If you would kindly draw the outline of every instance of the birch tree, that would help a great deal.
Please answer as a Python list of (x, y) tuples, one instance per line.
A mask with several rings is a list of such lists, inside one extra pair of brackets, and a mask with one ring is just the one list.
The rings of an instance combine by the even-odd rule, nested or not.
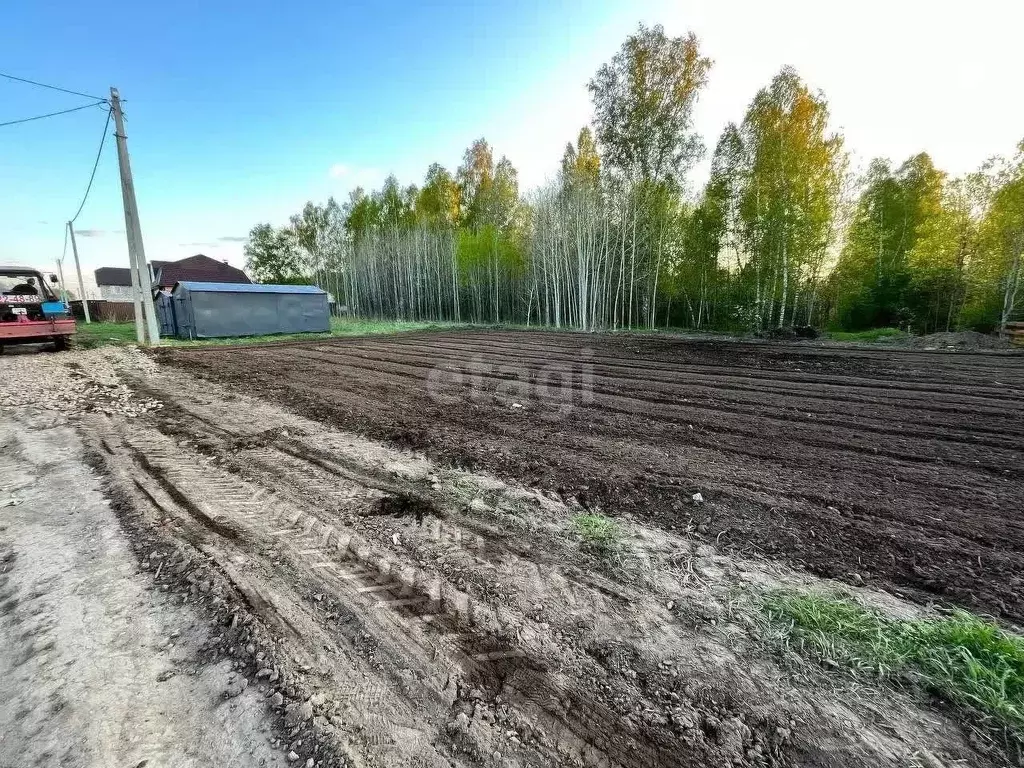
[(1005, 335), (1008, 323), (1016, 317), (1024, 300), (1024, 291), (1021, 286), (1024, 281), (1024, 140), (1018, 145), (1016, 157), (999, 169), (996, 178), (996, 187), (991, 199), (991, 203), (980, 226), (981, 252), (977, 263), (972, 271), (982, 307), (987, 303), (991, 310), (982, 317), (996, 315), (996, 325), (1000, 333)]
[(906, 160), (894, 173), (886, 160), (875, 160), (871, 164), (850, 230), (834, 276), (838, 301), (838, 320), (842, 326), (856, 329), (891, 326), (913, 327), (916, 321), (911, 292), (912, 266), (908, 257), (929, 226), (928, 220), (942, 211), (943, 176), (926, 153), (920, 153)]
[(747, 266), (754, 283), (754, 313), (757, 325), (797, 323), (800, 291), (808, 289), (807, 276), (816, 272), (829, 245), (829, 234), (836, 207), (840, 175), (845, 164), (842, 137), (828, 131), (829, 108), (823, 94), (811, 92), (792, 68), (785, 68), (754, 99), (743, 122), (742, 134), (747, 163), (740, 205), (744, 236), (750, 259)]

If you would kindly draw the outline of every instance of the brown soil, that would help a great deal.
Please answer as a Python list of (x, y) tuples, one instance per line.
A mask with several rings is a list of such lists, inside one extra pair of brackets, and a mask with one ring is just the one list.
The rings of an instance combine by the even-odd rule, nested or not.
[[(435, 459), (558, 492), (561, 499), (679, 533), (690, 532), (737, 552), (762, 554), (858, 585), (867, 582), (918, 599), (956, 602), (1018, 623), (1024, 621), (1024, 488), (1024, 357), (1010, 353), (954, 353), (551, 333), (477, 332), (420, 334), (265, 346), (161, 350), (159, 360), (183, 368), (179, 376), (198, 374), (278, 402), (315, 419), (421, 451)], [(377, 515), (424, 514), (419, 503), (406, 500), (378, 506)]]
[[(82, 417), (81, 428), (106, 476), (142, 566), (220, 624), (216, 652), (232, 655), (236, 670), (284, 722), (279, 748), (317, 766), (493, 766), (501, 768), (703, 766), (904, 766), (929, 755), (934, 764), (994, 766), (1006, 761), (960, 723), (909, 692), (866, 686), (803, 664), (790, 671), (764, 645), (756, 598), (765, 587), (807, 588), (821, 581), (756, 558), (729, 557), (695, 538), (623, 518), (621, 543), (611, 551), (591, 547), (574, 533), (573, 520), (584, 506), (485, 474), (444, 467), (415, 452), (391, 448), (301, 417), (262, 399), (165, 369), (134, 383), (139, 393), (163, 401), (165, 407), (138, 419), (92, 413)], [(866, 599), (897, 602), (865, 588)]]

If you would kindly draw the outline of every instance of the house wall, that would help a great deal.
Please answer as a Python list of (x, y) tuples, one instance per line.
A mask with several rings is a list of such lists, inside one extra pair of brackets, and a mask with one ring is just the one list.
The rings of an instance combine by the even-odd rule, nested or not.
[(126, 301), (133, 302), (132, 290), (131, 286), (102, 286), (99, 287), (100, 298), (107, 301)]

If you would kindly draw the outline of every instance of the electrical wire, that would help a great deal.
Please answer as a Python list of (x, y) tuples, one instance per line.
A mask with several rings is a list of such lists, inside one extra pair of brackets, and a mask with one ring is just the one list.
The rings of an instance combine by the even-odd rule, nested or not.
[(68, 239), (71, 227), (81, 213), (88, 199), (96, 174), (111, 121), (112, 111), (109, 107), (109, 100), (104, 98), (0, 72), (0, 76), (9, 80), (68, 94), (94, 100), (93, 103), (55, 112), (0, 123), (1, 127), (21, 124), (75, 112), (97, 106), (108, 106), (103, 132), (86, 189), (81, 202), (75, 214), (64, 227), (64, 242), (60, 264), (62, 264), (67, 254)]
[(104, 102), (108, 101), (105, 98), (82, 93), (43, 83), (23, 78), (0, 72), (0, 76), (10, 80), (19, 82), (35, 86), (85, 98), (99, 100)]
[(107, 111), (107, 117), (92, 170), (82, 201), (74, 216), (70, 220), (69, 224), (74, 224), (83, 209), (91, 190), (107, 135), (108, 135), (113, 109)]
[(105, 104), (107, 103), (104, 99), (90, 104), (56, 112), (0, 123), (0, 127), (4, 127), (38, 120), (61, 115), (78, 111)]

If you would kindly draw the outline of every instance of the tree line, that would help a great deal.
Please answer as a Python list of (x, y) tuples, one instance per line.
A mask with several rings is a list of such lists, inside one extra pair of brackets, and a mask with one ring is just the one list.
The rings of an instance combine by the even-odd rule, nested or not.
[(712, 150), (710, 177), (702, 190), (693, 195), (686, 180), (707, 149), (693, 125), (694, 108), (713, 68), (694, 34), (671, 38), (659, 27), (640, 27), (589, 82), (595, 117), (566, 147), (556, 180), (524, 194), (515, 168), (482, 138), (472, 143), (455, 172), (431, 164), (420, 187), (389, 177), (379, 190), (355, 189), (346, 202), (308, 203), (285, 227), (255, 226), (246, 245), (247, 269), (262, 282), (313, 281), (332, 292), (351, 314), (372, 318), (526, 324), (584, 329), (676, 327), (759, 331), (780, 326), (809, 325), (858, 330), (891, 325), (922, 333), (966, 328), (988, 331), (1004, 326), (1019, 308), (1024, 238), (1024, 141), (1012, 157), (990, 159), (977, 172), (951, 178), (923, 152), (895, 166), (887, 159), (874, 159), (864, 174), (853, 173), (842, 135), (830, 126), (828, 101), (785, 67), (752, 100), (741, 122), (728, 124)]

